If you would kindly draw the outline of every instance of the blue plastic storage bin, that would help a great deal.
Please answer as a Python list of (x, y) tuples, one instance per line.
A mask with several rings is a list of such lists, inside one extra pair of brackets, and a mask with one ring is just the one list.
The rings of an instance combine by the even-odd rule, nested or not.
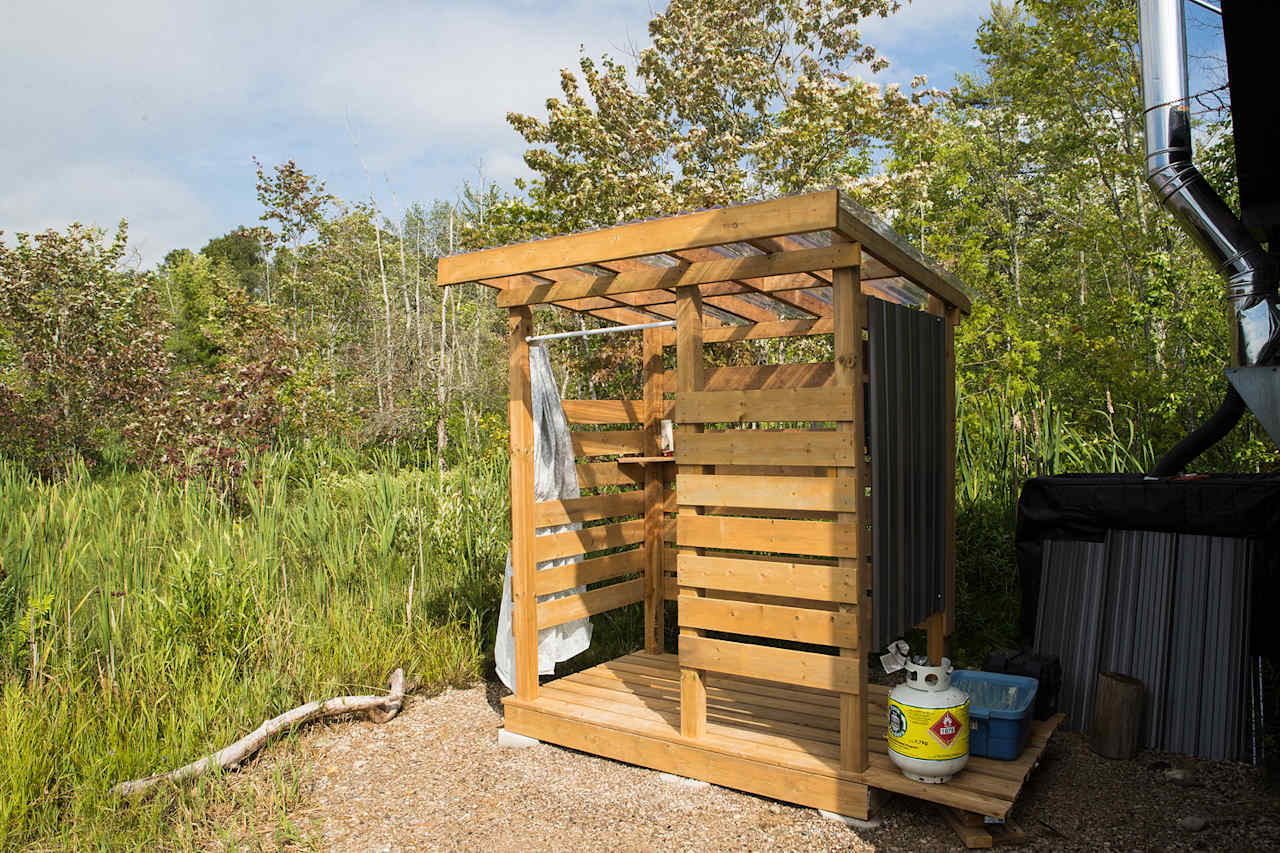
[(1032, 711), (1038, 683), (1034, 678), (972, 670), (957, 670), (952, 674), (951, 685), (967, 692), (970, 697), (970, 754), (1003, 760), (1012, 760), (1018, 757), (1029, 740)]

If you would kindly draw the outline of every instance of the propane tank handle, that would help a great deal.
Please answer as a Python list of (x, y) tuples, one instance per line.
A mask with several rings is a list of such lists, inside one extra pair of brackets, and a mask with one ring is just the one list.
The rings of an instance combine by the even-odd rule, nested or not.
[(944, 657), (939, 666), (928, 666), (918, 665), (908, 661), (904, 665), (907, 672), (907, 683), (914, 689), (932, 692), (940, 692), (946, 690), (950, 687), (951, 677), (954, 669), (949, 659)]

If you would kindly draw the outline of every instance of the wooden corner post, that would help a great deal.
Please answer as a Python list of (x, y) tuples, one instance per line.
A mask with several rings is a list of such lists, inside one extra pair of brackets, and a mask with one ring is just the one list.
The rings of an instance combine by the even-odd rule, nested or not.
[(532, 334), (531, 308), (521, 306), (509, 309), (509, 405), (511, 522), (512, 538), (511, 542), (513, 625), (515, 656), (516, 697), (525, 701), (536, 700), (538, 692), (538, 666), (534, 547), (534, 443), (529, 348), (526, 338)]
[[(704, 386), (703, 316), (701, 293), (696, 285), (677, 288), (677, 394), (701, 391)], [(703, 670), (681, 666), (681, 734), (689, 738), (702, 738), (706, 732), (706, 690)], [(705, 466), (678, 466), (678, 474), (703, 474)], [(679, 598), (703, 596), (702, 589), (680, 587)], [(680, 626), (680, 636), (702, 636), (701, 630)], [(680, 507), (679, 515), (700, 514), (701, 510), (694, 507)], [(702, 432), (702, 425), (683, 424), (680, 431)], [(703, 553), (703, 549), (691, 549), (680, 548), (679, 552)], [(679, 455), (679, 436), (676, 440), (676, 455)]]
[[(664, 511), (664, 465), (645, 464), (644, 500), (645, 540), (646, 559), (644, 579), (645, 649), (649, 654), (661, 654), (664, 650)], [(644, 455), (652, 457), (660, 455), (660, 433), (663, 410), (663, 351), (661, 329), (651, 328), (643, 330), (643, 339)]]
[[(834, 369), (836, 386), (854, 387), (852, 419), (838, 424), (839, 431), (852, 433), (857, 458), (855, 466), (836, 468), (837, 489), (853, 493), (859, 512), (838, 514), (838, 523), (855, 523), (858, 530), (855, 556), (839, 558), (837, 571), (851, 575), (854, 588), (860, 591), (870, 588), (868, 516), (865, 509), (869, 503), (865, 500), (866, 470), (864, 447), (865, 423), (864, 396), (861, 392), (864, 367), (863, 331), (867, 318), (867, 303), (860, 286), (860, 271), (857, 266), (833, 269)], [(862, 772), (868, 767), (867, 683), (865, 666), (858, 666), (858, 693), (840, 693), (840, 754), (842, 771)], [(856, 608), (857, 624), (856, 648), (840, 648), (841, 657), (865, 657), (870, 639), (870, 599), (860, 594), (857, 604), (840, 604), (842, 612)]]
[(941, 319), (943, 324), (944, 442), (945, 463), (942, 487), (944, 498), (944, 541), (943, 546), (944, 568), (943, 606), (922, 623), (926, 631), (927, 655), (931, 664), (939, 665), (946, 652), (946, 637), (955, 630), (955, 435), (956, 431), (954, 330), (959, 318), (959, 309), (949, 306), (937, 296), (930, 296), (927, 310)]

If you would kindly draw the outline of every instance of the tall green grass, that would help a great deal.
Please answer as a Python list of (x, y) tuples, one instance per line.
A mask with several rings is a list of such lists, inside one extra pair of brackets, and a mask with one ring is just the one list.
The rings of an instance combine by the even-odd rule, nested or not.
[(1018, 645), (1021, 600), (1015, 549), (1016, 505), (1024, 481), (1038, 476), (1068, 473), (1135, 473), (1147, 470), (1155, 463), (1151, 445), (1139, 439), (1132, 421), (1109, 405), (1094, 420), (1107, 424), (1105, 432), (1089, 433), (1075, 426), (1045, 393), (1031, 392), (1022, 395), (996, 390), (959, 398), (957, 410), (956, 461), (957, 632), (951, 639), (952, 657), (967, 664), (977, 664), (989, 649)]
[(198, 793), (167, 791), (144, 803), (117, 803), (106, 792), (114, 782), (178, 765), (228, 743), (270, 716), (307, 700), (339, 693), (378, 691), (397, 665), (426, 688), (469, 682), (481, 674), (492, 633), (508, 534), (506, 458), (492, 454), (442, 472), (391, 451), (368, 453), (321, 448), (264, 455), (246, 474), (233, 506), (196, 481), (175, 482), (149, 472), (94, 477), (76, 467), (60, 482), (44, 482), (0, 458), (0, 646), (0, 846), (152, 848), (194, 844), (175, 815), (199, 813), (190, 798), (217, 797), (217, 786), (195, 786)]

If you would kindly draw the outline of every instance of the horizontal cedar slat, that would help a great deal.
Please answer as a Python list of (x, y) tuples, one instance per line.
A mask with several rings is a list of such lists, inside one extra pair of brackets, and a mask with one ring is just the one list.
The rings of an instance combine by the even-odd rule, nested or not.
[(679, 626), (737, 634), (846, 648), (857, 648), (858, 615), (853, 611), (822, 610), (683, 595), (678, 598)]
[(859, 524), (778, 519), (688, 515), (678, 516), (677, 544), (688, 547), (731, 548), (738, 550), (755, 550), (791, 554), (855, 558), (859, 556)]
[(676, 423), (696, 423), (776, 421), (852, 421), (854, 409), (854, 389), (850, 387), (820, 387), (816, 388), (787, 388), (764, 390), (683, 392), (676, 395)]
[(577, 464), (576, 469), (579, 486), (583, 489), (599, 488), (614, 485), (644, 485), (644, 470), (642, 466), (632, 465), (621, 466), (615, 461)]
[(677, 478), (677, 490), (682, 504), (694, 505), (774, 509), (787, 511), (810, 510), (829, 512), (857, 512), (857, 497), (854, 493), (854, 480), (847, 477), (813, 477), (733, 476), (680, 474)]
[(837, 469), (832, 467), (795, 465), (785, 466), (761, 465), (717, 465), (715, 473), (719, 475), (730, 476), (755, 476), (759, 477), (770, 476), (801, 477), (833, 477), (837, 475)]
[(833, 229), (838, 222), (838, 191), (830, 190), (779, 199), (703, 211), (511, 245), (441, 258), (438, 263), (437, 282), (442, 285), (601, 262), (621, 258), (631, 258), (754, 239)]
[(568, 422), (572, 424), (609, 424), (638, 423), (643, 420), (643, 400), (583, 400), (567, 399), (561, 401)]
[[(834, 333), (834, 321), (830, 316), (816, 319), (789, 320), (743, 325), (729, 325), (716, 328), (704, 329), (703, 336), (704, 343), (716, 343), (747, 340), (803, 336)], [(663, 329), (662, 334), (663, 347), (675, 345), (675, 332), (671, 329)]]
[(821, 521), (831, 521), (836, 519), (838, 513), (827, 511), (800, 510), (783, 507), (779, 508), (763, 508), (711, 505), (706, 505), (702, 507), (704, 514), (716, 516), (734, 516), (758, 518), (780, 518)]
[(538, 528), (575, 522), (582, 522), (640, 514), (644, 513), (644, 494), (642, 490), (633, 490), (619, 493), (596, 495), (558, 501), (538, 502), (534, 504), (534, 526)]
[[(834, 384), (834, 365), (830, 362), (772, 365), (754, 365), (705, 368), (703, 391), (761, 390), (818, 387)], [(664, 373), (664, 388), (677, 388), (675, 370)]]
[(810, 599), (855, 604), (859, 601), (856, 577), (833, 563), (829, 565), (765, 559), (760, 557), (730, 557), (679, 553), (676, 558), (678, 581), (681, 586)]
[(643, 579), (634, 579), (547, 602), (537, 604), (539, 630), (593, 615), (641, 601), (643, 597)]
[[(572, 281), (545, 283), (510, 288), (498, 294), (498, 307), (539, 304), (598, 296), (607, 296), (737, 280), (782, 276), (846, 266), (857, 266), (860, 262), (860, 247), (856, 244), (840, 243), (829, 246), (742, 257), (718, 257), (677, 267), (638, 267), (613, 274)], [(812, 285), (805, 277), (782, 282), (785, 287), (799, 289)]]
[[(841, 605), (837, 603), (801, 597), (796, 597), (799, 593), (789, 596), (767, 595), (729, 590), (716, 590), (715, 597), (720, 600), (801, 608), (825, 611), (834, 611), (839, 609)], [(678, 579), (671, 582), (678, 587)]]
[(646, 564), (644, 547), (540, 570), (535, 573), (535, 594), (541, 596), (606, 580), (628, 574), (644, 571)]
[(682, 668), (703, 669), (727, 674), (854, 694), (858, 693), (861, 662), (858, 656), (844, 657), (692, 636), (679, 636), (679, 663)]
[(613, 430), (609, 431), (570, 431), (575, 456), (590, 456), (640, 454), (644, 445), (644, 434), (639, 430)]
[(852, 433), (831, 431), (733, 430), (700, 433), (681, 433), (676, 440), (676, 456), (681, 465), (758, 465), (764, 462), (774, 465), (854, 466), (858, 460)]
[(644, 539), (644, 519), (633, 520), (534, 537), (535, 562), (539, 562), (638, 543)]

